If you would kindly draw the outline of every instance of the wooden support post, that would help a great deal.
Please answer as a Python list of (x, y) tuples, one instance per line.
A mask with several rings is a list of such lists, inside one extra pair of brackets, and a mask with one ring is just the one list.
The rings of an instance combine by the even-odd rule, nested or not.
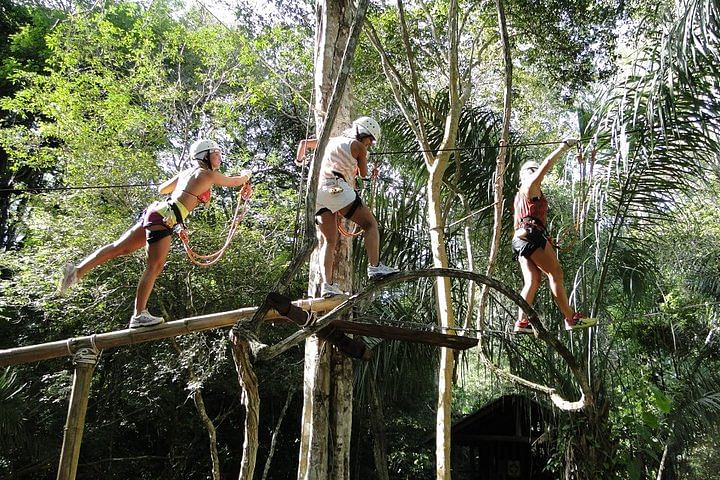
[(100, 352), (94, 346), (90, 348), (82, 348), (75, 352), (73, 360), (75, 371), (66, 424), (64, 431), (64, 438), (60, 458), (57, 480), (75, 480), (85, 421), (92, 375)]

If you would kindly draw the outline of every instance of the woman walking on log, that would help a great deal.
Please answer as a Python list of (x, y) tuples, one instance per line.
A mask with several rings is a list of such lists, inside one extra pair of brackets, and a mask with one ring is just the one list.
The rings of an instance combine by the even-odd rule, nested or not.
[[(548, 207), (548, 202), (541, 189), (541, 182), (560, 156), (577, 143), (576, 139), (567, 139), (539, 164), (533, 161), (526, 162), (521, 166), (520, 173), (521, 184), (514, 200), (514, 220), (515, 232), (512, 241), (513, 252), (521, 267), (524, 283), (521, 295), (529, 304), (533, 303), (541, 281), (541, 272), (547, 276), (553, 299), (563, 315), (566, 331), (590, 327), (596, 324), (596, 320), (585, 318), (583, 314), (574, 311), (570, 305), (563, 282), (563, 273), (553, 245), (546, 232)], [(514, 328), (515, 333), (533, 333), (532, 327), (521, 308)]]
[(140, 221), (130, 228), (116, 241), (99, 248), (76, 265), (72, 263), (64, 265), (62, 279), (58, 289), (61, 294), (71, 288), (90, 271), (96, 267), (116, 257), (132, 253), (147, 245), (147, 265), (138, 283), (133, 313), (128, 327), (133, 328), (156, 325), (164, 322), (164, 318), (148, 313), (147, 303), (156, 280), (163, 268), (171, 245), (171, 236), (175, 225), (182, 224), (188, 216), (200, 203), (207, 204), (210, 199), (212, 186), (217, 185), (227, 187), (238, 187), (247, 183), (252, 173), (246, 169), (236, 176), (226, 176), (217, 171), (222, 163), (222, 152), (218, 144), (212, 140), (202, 139), (193, 143), (190, 148), (190, 154), (196, 165), (182, 171), (163, 183), (158, 187), (160, 194), (169, 195), (167, 200), (153, 203), (145, 210)]

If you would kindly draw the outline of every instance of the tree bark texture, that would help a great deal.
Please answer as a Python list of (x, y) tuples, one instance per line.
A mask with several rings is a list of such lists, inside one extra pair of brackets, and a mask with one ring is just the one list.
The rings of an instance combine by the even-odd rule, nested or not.
[[(324, 340), (314, 337), (306, 342), (303, 418), (298, 473), (298, 479), (349, 479), (349, 453), (352, 413), (352, 365), (350, 360), (339, 354)], [(318, 128), (322, 127), (323, 137), (338, 134), (350, 124), (350, 90), (345, 85), (367, 6), (367, 0), (358, 1), (357, 10), (350, 0), (318, 1), (316, 11), (315, 71), (315, 118)], [(341, 236), (337, 243), (334, 260), (333, 280), (343, 291), (352, 291), (352, 241)], [(319, 293), (321, 261), (317, 247), (311, 256), (308, 291), (312, 297)], [(313, 161), (308, 189), (317, 188), (317, 178), (324, 148), (319, 142)], [(340, 97), (336, 120), (328, 116), (328, 106), (337, 101)]]
[(328, 443), (330, 385), (328, 344), (315, 336), (306, 339), (305, 348), (305, 366), (301, 433), (300, 452), (298, 470), (298, 480), (316, 480), (328, 478)]
[[(498, 17), (498, 26), (504, 59), (505, 71), (505, 81), (503, 115), (503, 122), (500, 145), (496, 161), (496, 168), (494, 178), (494, 220), (493, 231), (486, 270), (486, 276), (492, 276), (495, 270), (502, 232), (502, 220), (504, 201), (503, 194), (509, 139), (511, 114), (512, 110), (512, 76), (513, 72), (510, 42), (508, 36), (503, 0), (496, 0), (496, 6)], [(477, 319), (477, 329), (482, 331), (484, 327), (484, 319), (489, 291), (486, 285), (481, 290)]]
[(369, 414), (372, 432), (373, 432), (373, 453), (377, 480), (389, 480), (389, 476), (387, 454), (387, 444), (383, 403), (378, 389), (377, 382), (373, 375), (368, 373), (366, 382), (369, 401)]
[(236, 326), (229, 334), (231, 343), (233, 356), (238, 376), (238, 381), (242, 389), (242, 396), (241, 401), (246, 411), (242, 459), (238, 479), (247, 480), (253, 478), (257, 455), (258, 443), (259, 413), (260, 404), (259, 397), (258, 381), (254, 371), (250, 357), (250, 345), (246, 335), (238, 331)]

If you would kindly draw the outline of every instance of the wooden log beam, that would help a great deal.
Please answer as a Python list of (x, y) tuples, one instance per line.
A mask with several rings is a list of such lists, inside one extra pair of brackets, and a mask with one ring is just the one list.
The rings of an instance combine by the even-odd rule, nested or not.
[[(251, 318), (257, 309), (255, 306), (241, 309), (194, 317), (167, 322), (157, 326), (133, 329), (127, 329), (92, 335), (72, 338), (35, 345), (0, 350), (0, 366), (4, 366), (32, 362), (73, 355), (77, 351), (83, 348), (95, 348), (103, 350), (120, 346), (135, 344), (183, 335), (190, 333), (234, 325), (239, 320)], [(343, 302), (345, 297), (326, 299), (306, 299), (293, 302), (293, 304), (305, 309), (320, 312), (331, 310)], [(269, 310), (266, 319), (277, 319), (281, 316), (274, 310)]]
[(463, 350), (474, 347), (478, 344), (478, 339), (469, 337), (430, 331), (421, 330), (406, 328), (395, 326), (339, 320), (334, 320), (330, 325), (340, 331), (347, 333), (356, 334), (371, 337), (400, 340), (410, 342), (450, 348), (458, 350)]

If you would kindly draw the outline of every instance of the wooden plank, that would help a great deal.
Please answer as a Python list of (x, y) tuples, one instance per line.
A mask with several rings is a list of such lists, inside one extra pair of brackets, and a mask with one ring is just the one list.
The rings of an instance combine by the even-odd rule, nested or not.
[[(126, 329), (46, 343), (0, 350), (0, 366), (4, 366), (31, 362), (72, 355), (80, 348), (96, 348), (100, 350), (168, 338), (195, 332), (230, 326), (242, 319), (251, 318), (257, 309), (256, 307), (249, 307), (236, 310), (188, 318), (164, 323), (156, 326), (131, 329)], [(331, 310), (345, 301), (347, 297), (340, 296), (329, 299), (308, 299), (291, 302), (303, 309), (321, 312)], [(279, 318), (278, 313), (271, 309), (265, 318), (269, 320)]]
[(458, 350), (463, 350), (471, 348), (478, 344), (478, 339), (470, 337), (454, 335), (436, 332), (406, 328), (402, 327), (340, 320), (334, 320), (330, 325), (345, 333), (348, 333), (372, 337), (392, 339), (443, 347), (452, 348)]

